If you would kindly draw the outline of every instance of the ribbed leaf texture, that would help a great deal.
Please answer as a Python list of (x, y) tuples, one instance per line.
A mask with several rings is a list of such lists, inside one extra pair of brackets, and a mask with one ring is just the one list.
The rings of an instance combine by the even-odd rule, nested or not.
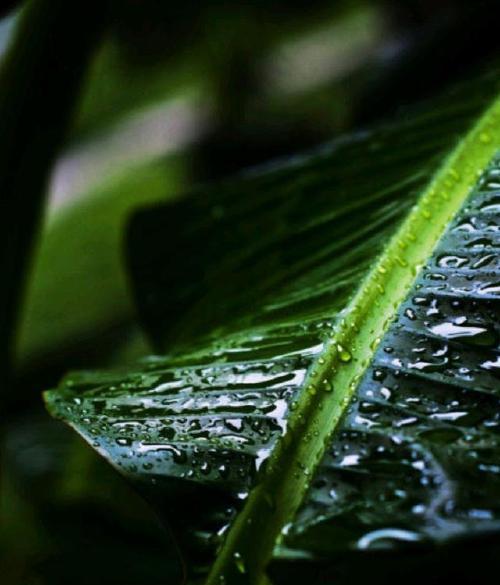
[[(140, 314), (163, 355), (151, 357), (125, 371), (70, 374), (46, 399), (52, 414), (70, 424), (125, 476), (137, 483), (174, 529), (194, 575), (204, 574), (248, 495), (267, 473), (269, 457), (307, 393), (334, 396), (340, 389), (323, 379), (318, 386), (304, 387), (343, 320), (350, 299), (439, 167), (499, 88), (495, 75), (468, 85), (376, 129), (342, 139), (316, 153), (201, 190), (176, 203), (143, 211), (133, 221), (129, 241), (132, 272)], [(341, 550), (395, 547), (447, 541), (462, 535), (497, 530), (500, 519), (500, 477), (498, 356), (500, 165), (497, 158), (487, 167), (474, 170), (480, 178), (453, 221), (444, 227), (436, 248), (424, 266), (411, 266), (415, 279), (405, 300), (395, 302), (395, 315), (382, 339), (373, 340), (373, 354), (334, 434), (305, 425), (299, 442), (324, 442), (322, 458), (312, 472), (300, 461), (282, 460), (277, 463), (305, 476), (306, 490), (299, 509), (285, 525), (274, 550), (275, 566), (297, 559), (329, 559)], [(339, 361), (348, 365), (356, 360), (355, 348), (337, 347)], [(243, 582), (248, 568), (237, 552), (233, 562)], [(278, 503), (267, 493), (270, 514)], [(380, 311), (376, 302), (366, 310)]]

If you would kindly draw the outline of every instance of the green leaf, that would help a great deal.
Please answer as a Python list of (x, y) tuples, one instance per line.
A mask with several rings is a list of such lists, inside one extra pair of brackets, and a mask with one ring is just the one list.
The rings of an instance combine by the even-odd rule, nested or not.
[(336, 550), (451, 540), (458, 535), (497, 529), (499, 519), (496, 427), (499, 413), (494, 383), (498, 364), (498, 269), (495, 249), (498, 245), (498, 164), (494, 158), (500, 144), (499, 103), (488, 106), (499, 87), (493, 76), (465, 87), (375, 130), (345, 138), (315, 154), (197, 192), (177, 204), (142, 212), (132, 224), (129, 243), (136, 293), (143, 318), (166, 357), (151, 358), (127, 372), (73, 374), (45, 397), (52, 414), (67, 421), (122, 473), (139, 484), (172, 525), (194, 567), (203, 572), (219, 550), (208, 583), (258, 583), (270, 559), (328, 559)]
[[(91, 55), (106, 25), (106, 20), (96, 13), (95, 6), (87, 2), (77, 2), (68, 9), (67, 3), (59, 1), (31, 0), (26, 2), (16, 26), (16, 31), (2, 59), (0, 74), (0, 187), (4, 204), (0, 221), (0, 262), (2, 273), (2, 282), (0, 288), (0, 358), (2, 365), (0, 387), (3, 402), (9, 396), (5, 388), (10, 388), (14, 341), (20, 301), (23, 292), (26, 269), (29, 263), (34, 236), (38, 227), (48, 176), (66, 135)], [(70, 19), (80, 22), (80, 28), (75, 30), (67, 25)], [(61, 59), (61, 54), (65, 55), (66, 62)]]
[[(179, 186), (181, 174), (174, 161), (157, 160), (126, 170), (83, 194), (74, 201), (57, 210), (48, 218), (41, 237), (28, 287), (26, 302), (22, 316), (17, 350), (18, 366), (24, 373), (30, 368), (52, 364), (84, 350), (89, 355), (97, 346), (99, 336), (108, 339), (117, 333), (121, 335), (133, 318), (133, 309), (127, 289), (127, 281), (121, 250), (123, 232), (127, 217), (135, 208), (153, 201), (163, 201)], [(100, 344), (101, 355), (106, 348)]]

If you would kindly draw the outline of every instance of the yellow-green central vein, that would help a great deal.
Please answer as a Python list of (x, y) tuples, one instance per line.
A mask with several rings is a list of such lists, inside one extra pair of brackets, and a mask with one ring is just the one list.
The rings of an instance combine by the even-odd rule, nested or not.
[(299, 399), (288, 420), (288, 430), (276, 446), (258, 484), (253, 489), (230, 529), (207, 581), (207, 585), (227, 585), (262, 582), (264, 571), (284, 526), (292, 520), (306, 493), (310, 480), (360, 381), (370, 364), (380, 341), (412, 286), (420, 267), (427, 261), (450, 222), (462, 206), (468, 194), (500, 145), (500, 99), (497, 99), (455, 149), (443, 164), (363, 282), (337, 322), (332, 339), (328, 342), (309, 373)]

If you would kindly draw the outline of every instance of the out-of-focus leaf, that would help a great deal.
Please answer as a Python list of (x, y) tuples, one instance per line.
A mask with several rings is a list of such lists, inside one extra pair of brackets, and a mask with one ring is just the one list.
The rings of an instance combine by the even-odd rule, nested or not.
[[(0, 386), (3, 398), (9, 385), (14, 356), (14, 340), (20, 301), (24, 289), (26, 269), (29, 263), (31, 248), (38, 225), (50, 169), (65, 138), (79, 93), (81, 82), (94, 49), (106, 24), (106, 14), (97, 14), (97, 2), (76, 2), (69, 8), (67, 3), (56, 0), (30, 0), (26, 5), (16, 25), (16, 32), (3, 57), (0, 69), (0, 187), (3, 203), (0, 228), (0, 264), (2, 272), (2, 282), (0, 288), (0, 360), (2, 364)], [(80, 28), (74, 30), (67, 26), (68, 19), (79, 20)]]
[(123, 327), (131, 322), (133, 314), (121, 251), (124, 226), (131, 211), (140, 205), (162, 200), (178, 188), (180, 177), (178, 166), (173, 159), (169, 162), (162, 160), (131, 168), (57, 210), (47, 220), (36, 255), (24, 310), (18, 347), (18, 365), (26, 369), (55, 359), (59, 360), (79, 348), (91, 353), (100, 336), (114, 331), (119, 334)]
[(193, 96), (206, 81), (193, 63), (186, 62), (166, 64), (162, 62), (144, 69), (131, 69), (121, 60), (118, 49), (112, 41), (108, 40), (102, 47), (92, 65), (76, 118), (71, 137), (73, 141), (80, 141), (94, 134), (101, 134), (117, 123), (135, 113), (187, 91)]

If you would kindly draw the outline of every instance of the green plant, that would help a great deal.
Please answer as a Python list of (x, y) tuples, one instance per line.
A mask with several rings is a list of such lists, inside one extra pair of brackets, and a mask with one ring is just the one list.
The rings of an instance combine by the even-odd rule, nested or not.
[[(345, 547), (368, 548), (447, 540), (496, 528), (497, 452), (495, 372), (498, 366), (496, 221), (498, 209), (496, 186), (499, 106), (495, 96), (499, 83), (493, 73), (375, 130), (338, 141), (317, 154), (198, 192), (178, 203), (141, 212), (131, 224), (128, 247), (138, 304), (159, 349), (169, 351), (125, 372), (69, 374), (58, 389), (45, 395), (52, 414), (65, 420), (157, 505), (187, 551), (190, 569), (203, 572), (215, 546), (218, 550), (207, 583), (260, 583), (270, 559), (323, 558)], [(162, 245), (163, 235), (178, 225), (181, 255)]]
[[(225, 585), (381, 583), (403, 580), (407, 583), (486, 582), (496, 563), (500, 522), (499, 351), (500, 86), (493, 37), (493, 2), (450, 0), (432, 11), (431, 23), (412, 29), (404, 17), (428, 16), (422, 2), (408, 2), (403, 9), (381, 0), (291, 6), (278, 31), (273, 22), (285, 5), (279, 0), (240, 7), (185, 2), (175, 20), (161, 2), (66, 3), (31, 0), (19, 8), (17, 31), (0, 69), (1, 152), (0, 177), (5, 201), (13, 203), (3, 218), (1, 343), (4, 428), (0, 494), (6, 522), (0, 529), (0, 572), (9, 585), (59, 583), (122, 585), (131, 582)], [(50, 207), (39, 239), (34, 238), (49, 174), (59, 155), (58, 168), (98, 171), (75, 198)], [(191, 187), (189, 182), (223, 175), (279, 153), (284, 158), (207, 185)], [(297, 64), (297, 78), (279, 88), (283, 54)], [(383, 65), (375, 63), (372, 51), (393, 48), (402, 37), (407, 44)], [(303, 155), (288, 155), (343, 129), (343, 134)], [(319, 50), (319, 81), (309, 90), (311, 63)], [(465, 35), (480, 30), (483, 43), (473, 50)], [(110, 144), (115, 150), (108, 168), (99, 160)], [(193, 40), (188, 30), (216, 22)], [(54, 418), (78, 432), (92, 450)], [(166, 529), (160, 537), (151, 510)], [(35, 241), (34, 268), (26, 270)], [(28, 287), (24, 307), (21, 293), (26, 275)], [(332, 37), (334, 52), (320, 52)]]

